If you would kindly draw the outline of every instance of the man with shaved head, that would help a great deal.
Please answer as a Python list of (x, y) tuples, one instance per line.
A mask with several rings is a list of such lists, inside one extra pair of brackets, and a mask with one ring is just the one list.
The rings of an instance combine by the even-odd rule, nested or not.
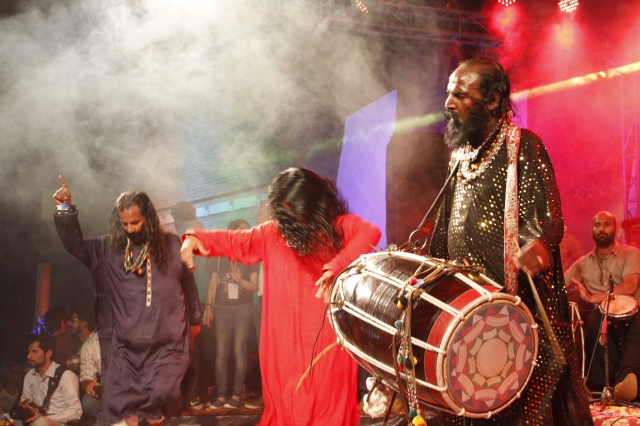
[[(594, 358), (587, 382), (591, 388), (599, 390), (605, 385), (604, 347), (598, 343), (603, 317), (601, 310), (610, 279), (612, 280), (614, 297), (611, 303), (622, 306), (625, 301), (634, 303), (634, 298), (640, 282), (640, 248), (621, 244), (616, 241), (617, 226), (615, 217), (609, 212), (601, 211), (592, 218), (592, 236), (596, 245), (592, 251), (576, 261), (565, 274), (566, 286), (576, 285), (582, 299), (596, 307), (589, 315), (584, 325), (586, 338), (585, 346), (587, 361), (595, 351)], [(615, 387), (615, 399), (628, 402), (636, 398), (638, 391), (637, 378), (640, 373), (640, 324), (635, 313), (624, 320), (613, 321), (607, 329), (609, 340), (609, 384)], [(632, 313), (634, 307), (629, 303), (630, 308)]]

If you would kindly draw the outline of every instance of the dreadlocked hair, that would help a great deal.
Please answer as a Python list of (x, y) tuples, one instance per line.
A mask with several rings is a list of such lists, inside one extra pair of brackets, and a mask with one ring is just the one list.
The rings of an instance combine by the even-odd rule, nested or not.
[(336, 224), (338, 216), (348, 213), (347, 205), (340, 195), (334, 182), (330, 179), (319, 175), (303, 167), (292, 167), (278, 174), (272, 182), (269, 188), (270, 212), (271, 216), (277, 223), (280, 231), (289, 246), (295, 250), (300, 256), (319, 255), (326, 259), (340, 250), (342, 246), (343, 232)]
[(139, 207), (141, 213), (145, 218), (145, 222), (143, 231), (148, 238), (149, 244), (150, 254), (154, 262), (161, 270), (165, 270), (167, 261), (166, 256), (165, 241), (165, 234), (161, 227), (157, 213), (150, 199), (146, 193), (139, 191), (129, 191), (121, 194), (117, 199), (109, 221), (110, 225), (110, 233), (109, 238), (111, 246), (116, 250), (125, 250), (127, 243), (127, 236), (121, 223), (119, 213), (136, 205)]

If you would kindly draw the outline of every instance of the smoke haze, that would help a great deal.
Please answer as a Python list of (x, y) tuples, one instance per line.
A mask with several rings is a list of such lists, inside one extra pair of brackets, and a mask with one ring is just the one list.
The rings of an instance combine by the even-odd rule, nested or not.
[[(26, 203), (45, 188), (57, 188), (57, 174), (65, 174), (78, 203), (102, 202), (127, 189), (144, 189), (153, 194), (177, 194), (162, 200), (167, 206), (181, 198), (194, 198), (183, 178), (185, 170), (205, 176), (231, 174), (221, 180), (240, 187), (265, 183), (280, 166), (288, 166), (301, 154), (289, 151), (297, 145), (291, 139), (318, 128), (319, 110), (335, 122), (384, 94), (380, 40), (367, 42), (358, 36), (330, 30), (320, 11), (309, 9), (307, 2), (195, 1), (182, 2), (166, 0), (140, 1), (108, 0), (88, 1), (22, 2), (16, 15), (0, 20), (0, 136), (3, 176), (11, 179), (15, 203)], [(194, 153), (189, 146), (202, 137), (209, 152)], [(272, 164), (264, 167), (266, 154)]]

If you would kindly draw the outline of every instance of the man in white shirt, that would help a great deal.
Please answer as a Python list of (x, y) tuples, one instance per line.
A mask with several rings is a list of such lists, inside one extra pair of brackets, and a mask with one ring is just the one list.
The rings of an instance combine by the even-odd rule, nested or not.
[[(59, 364), (51, 360), (55, 350), (55, 339), (49, 335), (33, 335), (30, 340), (27, 358), (29, 364), (34, 367), (25, 375), (21, 405), (31, 408), (34, 415), (24, 422), (34, 426), (69, 425), (77, 423), (83, 413), (79, 397), (79, 385), (77, 376), (71, 371), (67, 370), (63, 372), (56, 387), (49, 400), (45, 402), (49, 388), (49, 382), (55, 378)], [(45, 409), (46, 417), (37, 410), (26, 404), (31, 401)]]
[(101, 368), (101, 364), (100, 347), (97, 332), (92, 331), (88, 338), (81, 348), (80, 359), (80, 383), (82, 388), (85, 393), (82, 399), (82, 406), (84, 412), (96, 418), (100, 409), (102, 389), (100, 382)]

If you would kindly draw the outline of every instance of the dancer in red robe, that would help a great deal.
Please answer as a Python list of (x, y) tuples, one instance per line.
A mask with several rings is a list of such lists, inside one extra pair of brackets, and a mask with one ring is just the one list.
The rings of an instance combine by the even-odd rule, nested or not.
[(344, 350), (332, 349), (314, 367), (310, 375), (296, 392), (298, 383), (314, 356), (336, 341), (325, 311), (329, 285), (336, 275), (362, 254), (369, 252), (380, 239), (380, 231), (375, 225), (347, 212), (346, 205), (341, 199), (333, 182), (305, 168), (290, 168), (277, 175), (270, 188), (269, 195), (271, 220), (248, 230), (206, 230), (191, 228), (183, 235), (182, 258), (186, 266), (192, 270), (194, 255), (221, 256), (247, 264), (262, 262), (264, 270), (263, 307), (260, 347), (260, 358), (265, 408), (260, 425), (356, 425), (359, 421), (357, 394), (357, 364)]

